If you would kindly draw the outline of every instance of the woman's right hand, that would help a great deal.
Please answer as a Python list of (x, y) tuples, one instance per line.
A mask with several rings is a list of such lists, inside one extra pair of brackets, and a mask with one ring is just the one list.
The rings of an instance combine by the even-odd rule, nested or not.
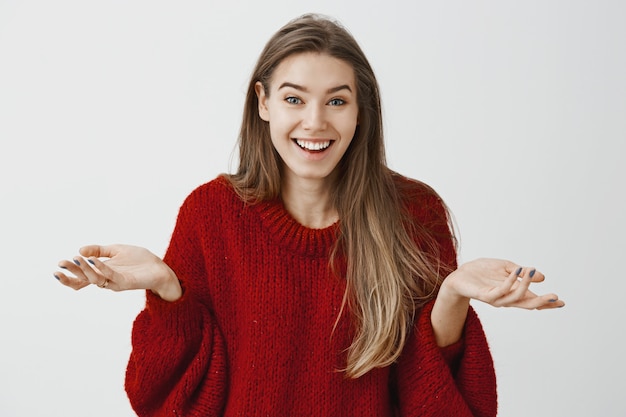
[(74, 275), (70, 276), (62, 272), (55, 272), (55, 277), (64, 285), (77, 290), (81, 289), (91, 284), (115, 291), (120, 291), (138, 289), (149, 289), (167, 301), (174, 301), (182, 296), (182, 289), (176, 275), (163, 260), (146, 249), (141, 247), (126, 245), (111, 245), (107, 246), (92, 245), (83, 247), (79, 251), (80, 255), (71, 260), (62, 260), (58, 266)]

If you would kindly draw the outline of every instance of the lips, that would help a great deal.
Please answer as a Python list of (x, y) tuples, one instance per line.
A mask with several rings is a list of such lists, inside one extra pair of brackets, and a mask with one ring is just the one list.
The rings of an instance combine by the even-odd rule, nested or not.
[(315, 140), (293, 139), (299, 147), (305, 150), (313, 152), (320, 152), (325, 150), (330, 147), (333, 141), (329, 140)]

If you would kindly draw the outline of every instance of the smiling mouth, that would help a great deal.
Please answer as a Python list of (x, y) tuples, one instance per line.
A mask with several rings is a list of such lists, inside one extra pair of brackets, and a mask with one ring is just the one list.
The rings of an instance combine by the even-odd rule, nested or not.
[(310, 141), (298, 139), (293, 139), (298, 146), (303, 149), (310, 152), (321, 152), (327, 149), (331, 146), (334, 141), (330, 140), (320, 141)]

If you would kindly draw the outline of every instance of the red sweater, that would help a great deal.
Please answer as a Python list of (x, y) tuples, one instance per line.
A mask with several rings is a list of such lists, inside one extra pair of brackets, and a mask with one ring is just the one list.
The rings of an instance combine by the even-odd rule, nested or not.
[[(493, 364), (481, 325), (473, 310), (469, 313), (462, 341), (442, 350), (436, 345), (430, 321), (431, 301), (417, 314), (414, 329), (399, 360), (392, 366), (375, 369), (357, 379), (349, 379), (339, 370), (346, 365), (346, 350), (352, 339), (349, 315), (344, 313), (333, 333), (346, 283), (329, 272), (329, 253), (336, 239), (337, 225), (322, 229), (309, 229), (295, 222), (278, 199), (246, 206), (225, 179), (217, 179), (196, 189), (183, 203), (164, 261), (177, 273), (185, 293), (177, 302), (169, 303), (148, 292), (146, 306), (134, 323), (132, 338), (133, 348), (126, 373), (126, 389), (132, 405), (139, 416), (311, 416), (319, 417), (464, 416), (494, 416), (496, 412), (496, 391)], [(456, 256), (449, 234), (441, 201), (434, 192), (424, 185), (404, 180), (412, 190), (404, 196), (411, 201), (409, 210), (419, 222), (444, 238), (439, 239), (442, 261), (455, 266)]]

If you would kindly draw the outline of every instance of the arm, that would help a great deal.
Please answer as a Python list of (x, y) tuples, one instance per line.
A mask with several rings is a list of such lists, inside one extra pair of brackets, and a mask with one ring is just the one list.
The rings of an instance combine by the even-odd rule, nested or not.
[(182, 297), (173, 302), (166, 301), (155, 295), (161, 291), (147, 291), (146, 307), (134, 322), (132, 340), (133, 348), (127, 368), (125, 388), (133, 407), (139, 416), (220, 416), (226, 396), (226, 347), (221, 333), (211, 309), (210, 293), (207, 286), (206, 256), (202, 243), (206, 237), (205, 232), (200, 231), (203, 210), (211, 196), (197, 191), (187, 199), (179, 213), (177, 221), (164, 261), (175, 272), (182, 285)]
[(132, 350), (126, 371), (125, 386), (130, 402), (138, 416), (220, 416), (226, 394), (226, 348), (222, 337), (214, 320), (206, 308), (190, 294), (186, 294), (179, 300), (172, 304), (147, 291), (146, 309), (139, 314), (134, 323), (132, 335)]
[(493, 259), (480, 259), (464, 264), (446, 278), (441, 287), (435, 302), (431, 317), (432, 324), (438, 345), (443, 347), (452, 344), (461, 338), (470, 299), (476, 299), (497, 307), (516, 307), (528, 309), (548, 309), (562, 307), (565, 303), (554, 294), (537, 295), (529, 290), (529, 286), (533, 283), (542, 282), (545, 278), (542, 273), (533, 268), (525, 268), (508, 261)]
[[(400, 416), (406, 417), (411, 416), (429, 417), (442, 416), (469, 417), (492, 417), (496, 415), (497, 407), (496, 378), (491, 356), (481, 324), (472, 308), (468, 309), (463, 331), (463, 341), (443, 350), (437, 344), (430, 319), (434, 302), (430, 302), (419, 312), (412, 335), (407, 343), (397, 364), (397, 376)], [(454, 354), (454, 364), (449, 363), (452, 359), (446, 349), (462, 350), (461, 354)]]
[[(117, 291), (146, 288), (146, 307), (135, 320), (132, 333), (132, 350), (126, 372), (125, 387), (132, 406), (139, 416), (201, 416), (220, 415), (225, 397), (226, 363), (226, 351), (223, 339), (209, 309), (193, 295), (202, 287), (199, 283), (204, 275), (202, 268), (189, 266), (202, 264), (199, 254), (187, 245), (180, 245), (177, 241), (190, 236), (177, 227), (165, 259), (180, 270), (187, 280), (189, 288), (184, 292), (175, 273), (165, 262), (143, 248), (123, 245), (105, 246), (90, 246), (81, 249), (81, 254), (88, 258), (76, 258), (74, 262), (62, 261), (60, 266), (76, 275), (72, 277), (58, 272), (60, 282), (78, 290), (90, 284), (107, 282), (106, 289)], [(109, 257), (106, 261), (99, 260), (100, 256)], [(178, 251), (184, 251), (183, 257)]]
[[(61, 268), (74, 274), (74, 277), (61, 272), (53, 274), (62, 284), (74, 289), (79, 290), (91, 284), (114, 291), (120, 291), (142, 289), (148, 289), (168, 301), (175, 301), (182, 296), (182, 289), (178, 278), (169, 266), (158, 257), (145, 248), (128, 245), (111, 245), (107, 246), (91, 245), (80, 248), (81, 257), (75, 257), (73, 261), (63, 260), (58, 264)], [(99, 258), (108, 258), (105, 262)]]
[(60, 266), (75, 276), (60, 272), (55, 274), (61, 283), (77, 290), (92, 284), (115, 291), (138, 289), (146, 289), (146, 307), (138, 316), (133, 326), (132, 341), (133, 348), (127, 368), (125, 384), (131, 404), (139, 416), (220, 415), (225, 397), (226, 375), (226, 351), (223, 338), (211, 312), (206, 281), (205, 260), (196, 228), (197, 212), (202, 204), (197, 194), (187, 199), (180, 211), (177, 223), (164, 261), (144, 248), (125, 245), (89, 246), (80, 249), (81, 256), (72, 261), (61, 261)]
[[(458, 314), (456, 324), (460, 322), (460, 334), (442, 348), (437, 342), (431, 317), (436, 300), (432, 300), (416, 313), (415, 323), (410, 336), (394, 369), (399, 416), (408, 417), (426, 416), (485, 417), (495, 416), (497, 407), (496, 382), (492, 360), (482, 327), (476, 315), (469, 305), (461, 303), (454, 312)], [(426, 251), (438, 261), (440, 274), (444, 278), (457, 268), (455, 243), (444, 204), (434, 191), (426, 187), (422, 187), (423, 192), (414, 194), (410, 208), (414, 219), (428, 234), (417, 241), (419, 249)]]
[[(431, 314), (436, 305), (434, 299), (418, 311), (413, 331), (396, 366), (396, 376), (399, 416), (495, 416), (497, 407), (496, 379), (491, 357), (481, 325), (472, 309), (462, 300), (457, 304), (444, 304), (452, 309), (450, 316), (456, 315), (451, 336), (441, 345), (436, 338), (434, 330), (438, 326), (431, 322)], [(412, 216), (428, 233), (424, 242), (417, 240), (418, 247), (434, 256), (440, 263), (440, 273), (444, 278), (457, 269), (455, 238), (445, 205), (438, 195), (425, 185), (423, 191), (411, 197)], [(438, 298), (444, 301), (446, 294), (440, 289)], [(452, 319), (446, 317), (443, 324)]]
[(397, 367), (397, 376), (400, 416), (430, 415), (478, 416), (495, 416), (497, 409), (496, 380), (489, 348), (481, 325), (469, 302), (473, 298), (498, 306), (513, 306), (527, 308), (552, 308), (564, 305), (555, 294), (538, 296), (527, 290), (531, 283), (544, 281), (543, 274), (531, 268), (521, 268), (511, 262), (485, 259), (469, 262), (456, 269), (456, 253), (445, 207), (433, 190), (420, 200), (419, 209), (414, 211), (415, 216), (430, 232), (436, 241), (437, 257), (441, 263), (450, 267), (435, 299), (426, 305), (420, 312), (411, 338), (405, 347)]
[(416, 190), (408, 194), (413, 218), (427, 230), (435, 244), (431, 246), (418, 241), (419, 249), (432, 253), (444, 267), (440, 269), (445, 277), (437, 294), (431, 320), (438, 345), (444, 347), (458, 342), (462, 336), (462, 332), (471, 299), (479, 300), (498, 307), (509, 306), (530, 309), (550, 309), (564, 306), (564, 302), (558, 299), (556, 294), (537, 295), (529, 290), (530, 284), (542, 282), (545, 278), (543, 274), (533, 268), (524, 268), (512, 262), (492, 259), (480, 259), (464, 264), (457, 269), (455, 241), (445, 205), (436, 192), (422, 183)]

